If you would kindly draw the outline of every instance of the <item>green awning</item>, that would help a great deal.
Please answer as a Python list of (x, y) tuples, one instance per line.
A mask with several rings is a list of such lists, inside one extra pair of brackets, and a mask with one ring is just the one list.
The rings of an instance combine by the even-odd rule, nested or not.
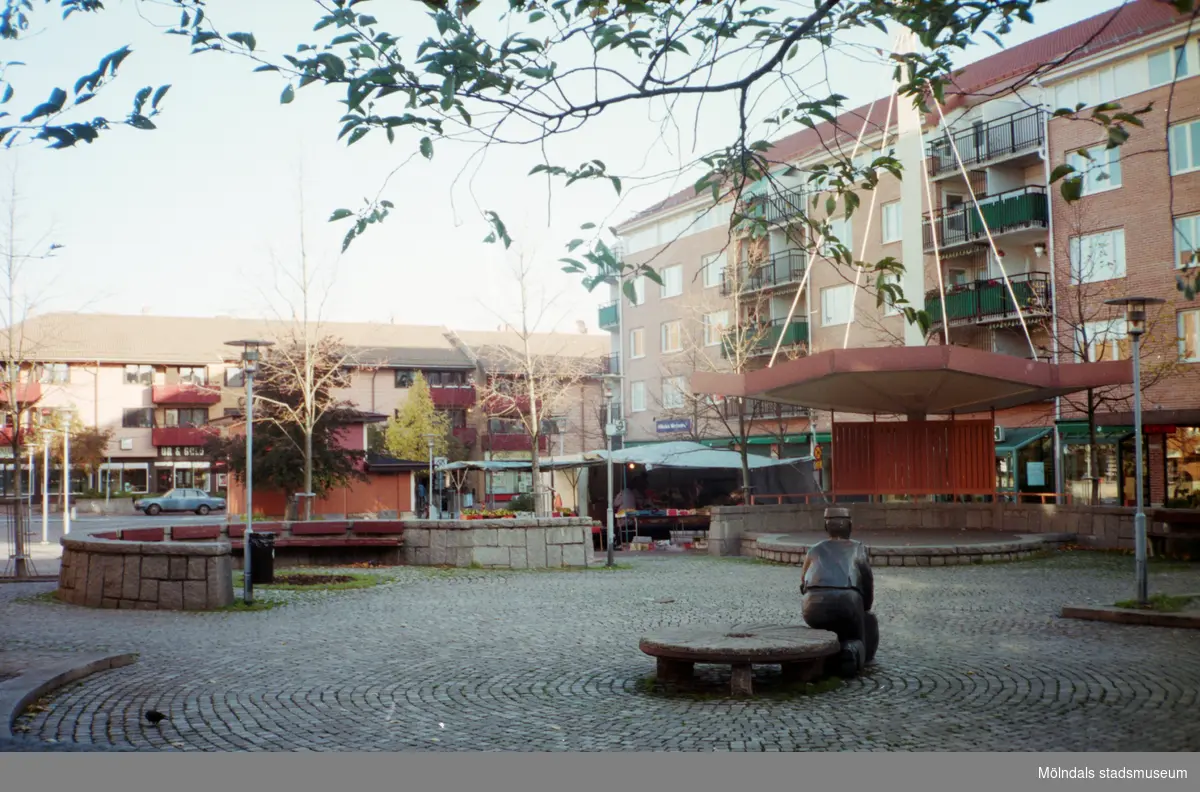
[[(1062, 445), (1087, 445), (1089, 441), (1088, 421), (1065, 421), (1057, 423)], [(1133, 428), (1129, 426), (1096, 426), (1096, 442), (1102, 444), (1113, 444), (1118, 443), (1133, 433)]]
[[(748, 438), (748, 445), (774, 445), (780, 443), (780, 437), (776, 435), (756, 435)], [(800, 434), (791, 434), (783, 436), (783, 443), (787, 444), (802, 443), (810, 443), (812, 436), (810, 432)], [(732, 445), (736, 442), (731, 438), (703, 439), (700, 442), (711, 447), (727, 447)], [(817, 432), (817, 443), (831, 443), (831, 434)]]
[(1016, 428), (1004, 428), (1004, 441), (995, 443), (995, 451), (997, 455), (1012, 453), (1043, 438), (1051, 432), (1051, 427), (1020, 427)]

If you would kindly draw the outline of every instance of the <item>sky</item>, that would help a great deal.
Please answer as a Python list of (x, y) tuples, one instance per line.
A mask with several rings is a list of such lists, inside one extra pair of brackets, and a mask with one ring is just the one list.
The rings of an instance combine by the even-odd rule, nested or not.
[[(610, 226), (695, 181), (697, 171), (679, 172), (680, 166), (728, 143), (734, 128), (733, 97), (710, 98), (697, 104), (627, 106), (598, 117), (548, 148), (551, 161), (571, 166), (599, 157), (624, 181), (620, 197), (607, 182), (579, 183), (566, 189), (526, 175), (544, 154), (534, 146), (480, 150), (468, 144), (438, 144), (431, 162), (413, 156), (419, 135), (398, 135), (393, 145), (376, 132), (350, 147), (338, 141), (338, 90), (307, 87), (287, 106), (278, 101), (285, 84), (278, 74), (252, 73), (253, 63), (225, 54), (190, 55), (186, 38), (164, 35), (160, 26), (177, 23), (177, 14), (134, 0), (120, 0), (103, 12), (60, 21), (56, 5), (36, 4), (33, 29), (22, 41), (0, 42), (1, 60), (24, 62), (8, 72), (19, 91), (12, 104), (23, 111), (93, 69), (103, 55), (125, 44), (134, 49), (113, 84), (88, 105), (94, 114), (122, 117), (138, 87), (171, 84), (154, 132), (117, 127), (94, 144), (60, 152), (29, 145), (1, 151), (0, 190), (6, 200), (15, 183), (18, 236), (26, 250), (62, 244), (51, 258), (31, 262), (22, 286), (34, 310), (200, 316), (274, 317), (288, 314), (300, 299), (287, 278), (299, 271), (301, 230), (314, 280), (314, 307), (325, 320), (444, 325), (481, 331), (520, 321), (514, 267), (524, 256), (532, 270), (536, 330), (576, 331), (578, 321), (596, 333), (596, 307), (608, 299), (603, 290), (587, 293), (578, 276), (562, 274), (558, 260), (582, 223)], [(863, 59), (864, 47), (887, 47), (888, 37), (876, 32), (855, 38), (856, 47), (823, 53), (815, 48), (798, 53), (795, 83), (820, 93), (840, 92), (852, 108), (887, 93), (890, 68)], [(320, 40), (310, 29), (321, 13), (310, 0), (209, 0), (207, 15), (224, 31), (251, 30), (261, 52), (291, 52), (298, 42)], [(1034, 25), (1019, 24), (1005, 41), (1009, 46), (1120, 5), (1122, 0), (1053, 0), (1037, 8)], [(340, 253), (345, 224), (326, 222), (333, 209), (358, 206), (380, 189), (396, 205), (390, 217)], [(422, 2), (362, 4), (413, 50), (432, 28)], [(484, 209), (500, 211), (517, 243), (509, 253), (485, 243)], [(758, 130), (777, 107), (779, 89), (768, 89), (752, 107)], [(501, 31), (496, 18), (506, 4), (488, 2), (471, 19), (489, 31)], [(982, 36), (959, 65), (996, 53), (998, 47)]]

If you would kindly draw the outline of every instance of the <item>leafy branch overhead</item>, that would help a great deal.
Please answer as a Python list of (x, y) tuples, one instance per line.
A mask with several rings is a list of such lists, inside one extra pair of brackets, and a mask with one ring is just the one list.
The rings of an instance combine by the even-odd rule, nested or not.
[[(182, 14), (171, 33), (186, 37), (195, 53), (221, 52), (250, 60), (256, 71), (282, 80), (280, 102), (290, 104), (310, 86), (334, 87), (341, 95), (336, 117), (337, 137), (349, 146), (371, 137), (399, 146), (429, 162), (443, 145), (467, 145), (485, 149), (542, 144), (592, 127), (594, 120), (621, 106), (672, 107), (681, 99), (720, 103), (736, 123), (727, 145), (696, 160), (696, 194), (735, 205), (730, 225), (761, 232), (766, 220), (748, 211), (747, 190), (772, 184), (789, 170), (766, 140), (823, 124), (839, 125), (845, 97), (812, 90), (822, 80), (820, 54), (836, 47), (860, 47), (862, 32), (909, 31), (922, 51), (878, 55), (898, 84), (898, 98), (926, 109), (944, 99), (955, 60), (982, 36), (1001, 43), (1018, 23), (1031, 24), (1042, 0), (820, 0), (804, 4), (715, 0), (614, 2), (610, 0), (425, 1), (426, 27), (387, 19), (397, 6), (358, 0), (328, 0), (318, 3), (311, 36), (277, 54), (264, 49), (267, 31), (222, 33), (204, 13), (202, 0), (159, 0)], [(829, 216), (834, 211), (852, 214), (882, 174), (903, 175), (900, 163), (887, 151), (860, 163), (833, 146), (829, 163), (808, 171), (806, 188), (825, 201), (802, 207), (800, 219), (814, 238), (826, 239), (839, 263), (879, 274), (889, 270), (889, 262), (856, 262), (850, 250), (830, 235)], [(589, 288), (606, 281), (626, 282), (654, 270), (626, 265), (613, 250), (607, 229), (596, 223), (563, 262)], [(600, 151), (580, 165), (545, 160), (529, 174), (565, 186), (585, 182), (605, 182), (621, 195), (632, 178), (610, 171)], [(1110, 146), (1121, 146), (1149, 108), (1128, 111), (1110, 103), (1093, 109), (1086, 120), (1104, 127)], [(392, 205), (380, 198), (365, 199), (362, 210), (334, 210), (329, 219), (349, 225), (344, 246), (385, 220)], [(497, 206), (484, 210), (489, 242), (512, 244)], [(1061, 168), (1054, 172), (1068, 201), (1079, 197), (1079, 173)], [(142, 101), (124, 123), (142, 127), (158, 104)], [(750, 114), (769, 100), (765, 135)], [(81, 129), (54, 139), (66, 145), (91, 133)], [(1197, 0), (1172, 0), (1179, 11), (1194, 11)], [(100, 3), (74, 0), (79, 11), (98, 11)], [(63, 109), (67, 97), (54, 95), (47, 107)], [(25, 28), (6, 18), (3, 23), (17, 35)], [(1059, 64), (1043, 63), (1028, 79)], [(1083, 107), (1057, 112), (1078, 117)], [(859, 132), (838, 127), (841, 137)]]

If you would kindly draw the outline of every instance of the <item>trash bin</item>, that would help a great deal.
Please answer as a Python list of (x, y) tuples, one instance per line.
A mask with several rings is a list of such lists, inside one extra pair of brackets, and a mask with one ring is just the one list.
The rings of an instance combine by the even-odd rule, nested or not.
[(248, 546), (251, 554), (251, 584), (269, 584), (274, 582), (274, 547), (275, 537), (273, 533), (250, 533)]

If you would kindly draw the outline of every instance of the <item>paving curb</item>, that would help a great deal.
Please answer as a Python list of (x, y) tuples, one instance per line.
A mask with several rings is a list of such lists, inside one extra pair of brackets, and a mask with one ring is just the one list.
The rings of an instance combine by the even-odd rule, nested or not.
[(12, 726), (28, 706), (47, 693), (95, 673), (132, 664), (138, 657), (136, 653), (107, 654), (83, 654), (74, 659), (27, 672), (0, 684), (0, 740), (13, 739)]
[(1064, 606), (1061, 614), (1063, 618), (1106, 622), (1116, 624), (1137, 625), (1189, 629), (1200, 629), (1200, 613), (1165, 613), (1135, 609), (1095, 607), (1087, 606)]
[[(902, 566), (952, 566), (1023, 560), (1041, 552), (1075, 540), (1075, 535), (1067, 533), (1019, 534), (1010, 541), (969, 544), (885, 545), (873, 546), (867, 543), (871, 564), (875, 567)], [(803, 564), (807, 546), (792, 542), (783, 541), (788, 534), (773, 534), (759, 537), (754, 544), (754, 557), (765, 561), (795, 565)]]
[(0, 584), (10, 583), (14, 584), (27, 583), (44, 583), (53, 582), (57, 583), (59, 579), (59, 575), (43, 575), (39, 576), (32, 576), (23, 578), (7, 577), (0, 577)]

